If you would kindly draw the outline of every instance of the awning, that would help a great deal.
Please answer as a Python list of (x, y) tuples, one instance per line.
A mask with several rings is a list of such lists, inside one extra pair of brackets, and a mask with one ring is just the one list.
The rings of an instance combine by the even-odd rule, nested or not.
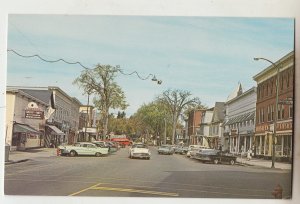
[(52, 132), (53, 131), (55, 135), (65, 135), (65, 133), (63, 132), (55, 126), (51, 125), (47, 125), (51, 130), (52, 128)]
[(28, 125), (24, 124), (14, 124), (13, 128), (13, 132), (16, 133), (33, 133), (40, 134), (42, 133), (37, 130), (33, 128)]

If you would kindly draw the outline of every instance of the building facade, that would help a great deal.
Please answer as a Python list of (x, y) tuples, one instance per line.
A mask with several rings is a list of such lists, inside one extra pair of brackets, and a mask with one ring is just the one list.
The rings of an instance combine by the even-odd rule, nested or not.
[[(77, 99), (69, 96), (58, 87), (7, 87), (7, 113), (6, 111), (7, 119), (7, 135), (6, 133), (7, 142), (14, 147), (17, 143), (16, 149), (20, 149), (46, 146), (44, 147), (51, 147), (66, 143), (72, 144), (75, 140), (78, 133), (79, 117), (79, 108), (81, 104)], [(34, 145), (33, 143), (34, 138), (40, 141), (38, 145), (36, 140)], [(32, 133), (39, 134), (39, 136), (34, 137)], [(17, 133), (24, 136), (15, 136)], [(18, 127), (23, 124), (22, 128)], [(25, 134), (27, 139), (25, 141)], [(26, 130), (26, 128), (32, 131)]]
[(237, 153), (235, 154), (246, 152), (250, 149), (251, 151), (253, 147), (253, 140), (255, 129), (255, 122), (256, 100), (256, 87), (252, 87), (252, 88), (248, 90), (243, 93), (243, 91), (239, 91), (234, 98), (231, 98), (226, 102), (225, 107), (226, 107), (224, 129), (224, 141), (223, 145), (224, 149), (232, 153)]
[[(274, 134), (274, 128), (276, 128), (275, 149), (275, 154), (276, 158), (286, 160), (291, 160), (292, 156), (293, 126), (293, 117), (294, 113), (293, 109), (294, 89), (294, 52), (291, 52), (275, 62), (275, 66), (271, 65), (253, 77), (253, 78), (257, 83), (257, 95), (256, 114), (255, 137), (255, 151), (256, 155), (269, 158), (272, 156), (272, 134)], [(275, 113), (276, 99), (276, 91), (278, 88), (278, 112)], [(276, 90), (277, 68), (279, 68), (279, 76), (278, 74), (279, 82)], [(277, 115), (277, 122), (276, 127), (274, 124), (275, 114)]]
[(223, 129), (223, 124), (225, 116), (225, 103), (223, 102), (216, 102), (214, 107), (213, 109), (213, 113), (212, 120), (209, 127), (209, 134), (207, 138), (208, 142), (208, 144), (210, 148), (219, 149), (222, 147)]
[(45, 124), (44, 116), (46, 112), (49, 105), (48, 103), (25, 92), (19, 89), (11, 87), (8, 87), (6, 93), (6, 131), (5, 142), (11, 146), (11, 150), (24, 150), (28, 148), (35, 148), (44, 146)]
[(202, 119), (200, 127), (199, 136), (200, 134), (200, 145), (205, 147), (209, 147), (209, 142), (208, 138), (210, 134), (210, 127), (212, 122), (214, 110), (214, 108), (213, 108), (205, 110), (202, 114)]
[(200, 143), (200, 135), (199, 133), (202, 119), (202, 115), (205, 110), (203, 109), (196, 109), (189, 112), (188, 121), (188, 132), (189, 140), (190, 140), (189, 144), (194, 145)]

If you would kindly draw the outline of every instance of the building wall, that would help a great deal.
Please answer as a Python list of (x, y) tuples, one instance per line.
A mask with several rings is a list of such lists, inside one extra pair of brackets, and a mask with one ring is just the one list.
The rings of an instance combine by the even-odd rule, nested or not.
[(200, 128), (202, 119), (202, 115), (205, 110), (193, 110), (189, 113), (188, 122), (188, 133), (190, 140), (190, 144), (198, 144), (200, 142), (199, 135)]
[[(25, 110), (30, 102), (35, 102), (41, 110), (45, 113), (46, 107), (47, 109), (46, 105), (39, 102), (33, 98), (30, 98), (30, 96), (25, 94), (25, 95), (18, 91), (13, 91), (15, 92), (7, 92), (6, 95), (6, 125), (7, 129), (6, 134), (6, 142), (11, 145), (12, 145), (13, 130), (13, 124), (14, 122), (24, 124), (26, 124), (30, 126), (38, 131), (40, 131), (44, 132), (45, 120), (43, 119), (33, 119), (25, 118)], [(24, 147), (26, 148), (37, 147), (43, 146), (43, 142), (40, 140), (43, 138), (33, 138), (28, 136), (27, 141)]]
[(227, 149), (231, 152), (239, 153), (240, 152), (245, 152), (252, 148), (253, 144), (253, 139), (255, 128), (255, 122), (254, 118), (245, 120), (242, 119), (232, 124), (232, 123), (227, 124), (227, 122), (235, 118), (240, 117), (246, 114), (250, 114), (255, 113), (256, 107), (256, 88), (254, 87), (245, 92), (241, 95), (231, 100), (226, 103), (226, 113), (225, 130), (224, 132), (226, 136), (224, 136), (224, 145), (225, 149)]
[[(293, 106), (286, 104), (287, 105), (279, 104), (278, 107), (278, 113), (275, 113), (276, 95), (276, 91), (277, 67), (271, 66), (254, 77), (258, 84), (257, 93), (257, 99), (255, 136), (256, 154), (268, 157), (272, 157), (272, 145), (273, 143), (272, 138), (274, 127), (275, 114), (277, 114), (278, 120), (277, 120), (275, 144), (275, 153), (276, 157), (284, 157), (291, 158), (292, 154), (293, 119)], [(294, 53), (292, 52), (276, 62), (276, 65), (280, 67), (278, 90), (278, 95), (279, 101), (289, 98), (294, 98), (293, 92), (294, 86)]]
[(12, 140), (13, 128), (14, 115), (15, 107), (15, 101), (16, 97), (15, 94), (9, 93), (7, 91), (6, 96), (6, 135), (5, 142), (11, 145)]

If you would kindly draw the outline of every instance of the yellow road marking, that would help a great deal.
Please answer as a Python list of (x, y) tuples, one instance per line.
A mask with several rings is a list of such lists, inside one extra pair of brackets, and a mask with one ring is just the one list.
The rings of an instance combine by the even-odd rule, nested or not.
[(98, 183), (94, 185), (79, 191), (71, 194), (68, 196), (72, 196), (77, 195), (81, 193), (96, 187), (97, 186), (101, 184), (102, 183)]
[(89, 188), (89, 190), (98, 190), (115, 191), (123, 192), (138, 193), (148, 194), (157, 195), (170, 196), (175, 197), (180, 196), (176, 193), (162, 192), (156, 191), (152, 191), (142, 190), (134, 189), (120, 188), (104, 187), (91, 187), (93, 188)]

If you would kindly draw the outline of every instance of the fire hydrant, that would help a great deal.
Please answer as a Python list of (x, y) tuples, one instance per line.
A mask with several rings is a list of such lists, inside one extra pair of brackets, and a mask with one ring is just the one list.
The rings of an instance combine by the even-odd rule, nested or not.
[(283, 190), (281, 186), (278, 184), (274, 189), (272, 193), (272, 194), (275, 198), (276, 199), (282, 199), (282, 194)]
[(61, 151), (58, 147), (57, 149), (57, 156), (60, 156), (61, 155)]

